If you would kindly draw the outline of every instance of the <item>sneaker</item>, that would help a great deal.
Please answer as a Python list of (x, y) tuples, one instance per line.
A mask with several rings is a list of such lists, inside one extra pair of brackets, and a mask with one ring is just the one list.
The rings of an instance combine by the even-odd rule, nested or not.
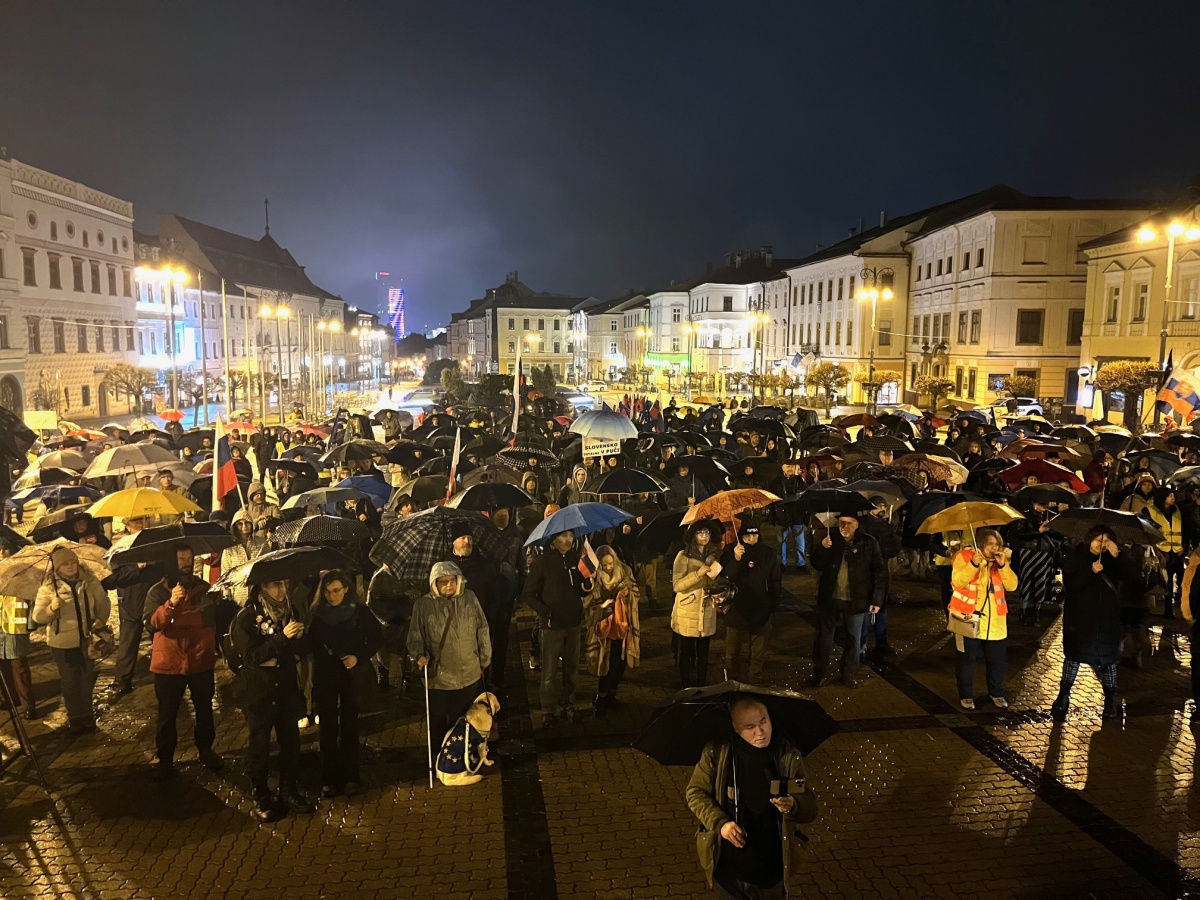
[(150, 776), (152, 781), (157, 782), (164, 782), (171, 779), (177, 774), (177, 770), (172, 762), (164, 762), (160, 761), (154, 765)]
[(198, 757), (201, 764), (206, 768), (214, 773), (223, 770), (225, 763), (222, 757), (210, 748), (199, 751)]
[(852, 675), (842, 676), (841, 681), (842, 685), (849, 689), (853, 690), (859, 686), (858, 680)]
[(529, 668), (534, 671), (539, 671), (541, 668), (541, 663), (538, 657), (531, 656), (529, 660)]
[(107, 688), (105, 694), (105, 700), (110, 703), (115, 702), (131, 692), (131, 686), (114, 681)]
[(1004, 697), (991, 696), (990, 698), (993, 704), (998, 708), (1003, 709), (1007, 709), (1009, 705), (1007, 701)]
[(960, 706), (965, 710), (971, 711), (975, 709), (976, 705), (974, 699), (969, 698), (960, 699)]

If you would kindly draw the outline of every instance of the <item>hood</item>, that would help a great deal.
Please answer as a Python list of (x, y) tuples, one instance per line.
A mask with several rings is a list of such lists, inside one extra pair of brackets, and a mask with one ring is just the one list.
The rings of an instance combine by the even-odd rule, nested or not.
[(452, 575), (458, 579), (455, 597), (460, 596), (463, 591), (463, 582), (461, 569), (454, 562), (443, 561), (434, 564), (430, 572), (429, 581), (431, 595), (438, 596), (436, 583), (438, 578)]
[(265, 494), (265, 489), (262, 483), (254, 480), (248, 487), (246, 497), (248, 503), (253, 502), (251, 499), (255, 494), (261, 491)]

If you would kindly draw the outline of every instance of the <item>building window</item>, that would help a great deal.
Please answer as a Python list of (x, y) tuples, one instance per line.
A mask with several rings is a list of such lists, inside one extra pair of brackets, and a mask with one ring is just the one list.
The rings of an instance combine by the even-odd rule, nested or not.
[(968, 251), (963, 253), (962, 270), (965, 271), (970, 270), (970, 252)]
[(936, 274), (940, 277), (943, 273), (943, 261), (940, 257), (937, 261), (937, 269)]
[(61, 289), (62, 285), (61, 282), (60, 255), (55, 253), (48, 253), (49, 271), (49, 286), (53, 289)]
[(1044, 310), (1018, 310), (1018, 323), (1016, 344), (1029, 344), (1038, 345), (1042, 344), (1042, 337)]
[(54, 349), (54, 353), (65, 353), (65, 327), (63, 322), (55, 319), (52, 323), (52, 329)]
[(150, 355), (157, 355), (157, 332), (151, 331), (149, 335), (150, 341)]
[(823, 302), (824, 292), (824, 282), (818, 282), (817, 285), (818, 298), (818, 303)]
[(508, 348), (507, 351), (510, 355), (511, 354), (515, 353), (515, 341), (509, 341), (507, 345)]
[(527, 332), (530, 328), (530, 318), (523, 318), (523, 324), (522, 329)]
[(1085, 311), (1081, 309), (1073, 309), (1068, 311), (1068, 319), (1066, 345), (1072, 345), (1079, 346), (1081, 343)]
[(1108, 323), (1115, 323), (1118, 319), (1121, 289), (1119, 285), (1110, 285), (1108, 288), (1108, 294), (1106, 306), (1106, 316), (1105, 321)]
[(920, 342), (920, 316), (913, 316), (912, 327), (911, 343), (918, 346)]
[(63, 388), (63, 400), (65, 407), (70, 408), (71, 405), (70, 400), (70, 388)]
[(832, 323), (828, 321), (826, 322), (825, 337), (825, 342), (826, 346), (831, 346), (831, 327)]
[(89, 248), (89, 236), (87, 231), (83, 229), (82, 234), (82, 244), (84, 248)]
[(853, 346), (853, 321), (849, 320), (846, 324), (846, 342), (847, 346)]
[(36, 286), (36, 251), (28, 248), (22, 248), (23, 260), (23, 281), (25, 286)]
[(86, 352), (88, 347), (87, 334), (87, 328), (85, 324), (81, 322), (77, 322), (77, 352)]
[(111, 296), (117, 296), (116, 266), (109, 265), (107, 268), (107, 278), (108, 294)]
[(950, 313), (942, 313), (942, 333), (944, 341), (948, 344), (949, 343), (950, 329)]
[(681, 320), (681, 313), (682, 311), (680, 307), (672, 307), (672, 323), (679, 323)]
[(927, 342), (930, 336), (931, 318), (928, 314), (922, 318), (921, 328), (922, 340)]
[(926, 276), (925, 276), (927, 280), (933, 278), (932, 271), (933, 266), (931, 262), (926, 264)]
[(1149, 283), (1141, 283), (1134, 286), (1134, 292), (1135, 297), (1133, 308), (1132, 322), (1145, 322), (1148, 302)]
[(515, 318), (508, 318), (508, 330), (515, 330)]
[[(976, 256), (976, 267), (983, 267), (984, 263), (984, 248), (978, 248)], [(974, 395), (972, 392), (972, 398)]]
[(112, 347), (114, 351), (120, 351), (120, 327), (114, 323), (111, 328), (112, 334)]
[(131, 326), (126, 326), (126, 351), (134, 351), (134, 327), (130, 325)]
[(849, 284), (848, 295), (850, 298), (854, 298), (855, 294), (856, 276), (852, 275), (849, 278)]
[(7, 315), (0, 315), (0, 349), (11, 349), (9, 341), (9, 335), (7, 319)]
[(50, 224), (50, 240), (58, 240), (58, 231), (56, 222), (52, 221)]
[(677, 337), (672, 337), (671, 342), (672, 348), (672, 352), (676, 353), (680, 352), (680, 339)]
[(83, 269), (83, 263), (81, 259), (72, 258), (73, 288), (76, 292), (85, 292)]
[(844, 299), (844, 279), (840, 278), (839, 277), (837, 285), (838, 284), (837, 298), (839, 301)]
[(89, 264), (90, 270), (90, 283), (91, 293), (96, 294), (101, 294), (100, 264), (92, 260)]
[(561, 331), (561, 320), (555, 319), (553, 322), (553, 331)]
[(91, 405), (91, 387), (86, 385), (81, 387), (81, 405), (86, 407)]
[(914, 383), (918, 377), (918, 366), (916, 362), (911, 365), (911, 371), (910, 384)]
[(617, 342), (613, 341), (609, 343), (609, 355), (613, 356), (617, 355), (618, 351), (618, 346)]
[(733, 312), (733, 296), (724, 296), (723, 299), (723, 311), (728, 312)]
[[(101, 353), (105, 351), (105, 347), (103, 327), (97, 324), (95, 328), (96, 342), (96, 350)], [(197, 357), (200, 355), (197, 351)]]
[(27, 327), (28, 352), (31, 354), (41, 354), (40, 339), (40, 321), (36, 318), (28, 318)]
[(939, 340), (941, 335), (940, 320), (940, 316), (934, 314), (932, 324), (932, 338), (935, 343)]
[(964, 378), (964, 368), (961, 366), (957, 366), (955, 372), (955, 383), (954, 394), (961, 397)]
[(1030, 378), (1036, 383), (1040, 377), (1040, 372), (1037, 368), (1027, 369), (1016, 368), (1014, 371), (1014, 375), (1018, 377)]
[(842, 324), (840, 321), (836, 323), (835, 332), (835, 345), (840, 346), (842, 342)]
[(614, 318), (610, 323), (610, 332), (618, 332), (618, 322)]
[(892, 320), (880, 320), (878, 328), (877, 341), (879, 346), (891, 346), (892, 342)]
[(561, 343), (557, 341), (553, 343), (553, 352), (558, 355), (561, 351)]
[(920, 283), (922, 280), (922, 274), (923, 268), (921, 264), (919, 264), (915, 267), (914, 280), (916, 283)]
[(953, 272), (953, 256), (948, 256), (945, 261), (946, 267), (946, 274), (948, 275)]
[(982, 314), (981, 310), (971, 310), (970, 337), (970, 343), (977, 345), (980, 341)]
[(545, 320), (540, 318), (539, 317), (537, 327), (538, 331), (545, 331)]
[(967, 392), (968, 398), (974, 400), (976, 396), (977, 378), (977, 370), (973, 368), (969, 370), (968, 377), (968, 390)]
[(131, 271), (127, 268), (122, 268), (122, 295), (125, 297), (132, 297), (131, 280)]
[[(1180, 318), (1191, 320), (1196, 318), (1197, 307), (1200, 303), (1200, 278), (1193, 277), (1185, 282), (1183, 294), (1184, 303), (1181, 307)], [(2, 275), (2, 267), (0, 267), (0, 275)]]

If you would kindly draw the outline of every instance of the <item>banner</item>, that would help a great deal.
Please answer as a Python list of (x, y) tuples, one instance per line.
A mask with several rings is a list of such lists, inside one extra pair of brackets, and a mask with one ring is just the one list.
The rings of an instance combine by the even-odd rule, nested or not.
[(584, 437), (583, 442), (583, 458), (614, 456), (621, 455), (621, 441)]
[(24, 424), (34, 431), (57, 431), (58, 425), (58, 416), (55, 410), (25, 410), (23, 414)]

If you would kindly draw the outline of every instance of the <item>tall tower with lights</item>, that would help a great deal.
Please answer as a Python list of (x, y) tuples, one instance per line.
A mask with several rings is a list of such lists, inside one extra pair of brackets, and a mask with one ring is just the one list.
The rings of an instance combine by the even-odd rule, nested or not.
[(387, 320), (394, 332), (394, 339), (397, 343), (403, 338), (406, 332), (405, 311), (405, 294), (401, 277), (393, 276), (390, 272), (380, 271), (375, 274), (379, 288), (379, 305), (381, 314), (385, 315)]

